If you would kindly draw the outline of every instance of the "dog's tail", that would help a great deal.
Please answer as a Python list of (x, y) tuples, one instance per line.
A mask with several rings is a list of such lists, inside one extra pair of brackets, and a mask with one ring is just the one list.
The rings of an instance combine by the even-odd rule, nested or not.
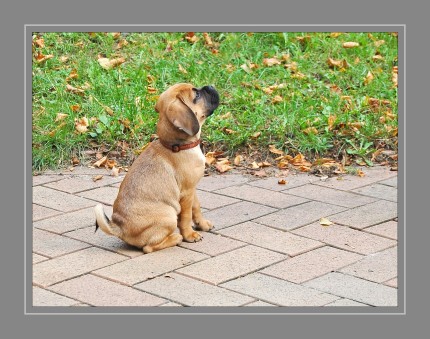
[(96, 226), (95, 232), (97, 231), (99, 227), (107, 234), (116, 236), (120, 238), (122, 234), (122, 230), (116, 225), (112, 222), (109, 219), (104, 212), (102, 204), (97, 204), (94, 209), (96, 218), (95, 226)]

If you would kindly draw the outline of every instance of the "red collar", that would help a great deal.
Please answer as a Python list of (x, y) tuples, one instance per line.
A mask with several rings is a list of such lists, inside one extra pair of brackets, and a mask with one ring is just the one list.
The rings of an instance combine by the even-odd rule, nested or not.
[(165, 147), (175, 153), (176, 153), (182, 150), (185, 150), (193, 148), (199, 145), (201, 141), (200, 139), (199, 139), (194, 142), (188, 144), (178, 145), (180, 144), (175, 144), (171, 145), (166, 143), (160, 139), (159, 138), (160, 143)]

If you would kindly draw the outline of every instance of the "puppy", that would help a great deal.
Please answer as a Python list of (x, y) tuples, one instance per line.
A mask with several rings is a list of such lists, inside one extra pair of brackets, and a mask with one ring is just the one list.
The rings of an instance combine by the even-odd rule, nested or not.
[[(100, 203), (95, 207), (96, 223), (96, 231), (99, 227), (107, 234), (116, 236), (129, 244), (142, 249), (144, 253), (148, 253), (177, 245), (183, 240), (190, 242), (201, 241), (202, 236), (191, 227), (193, 222), (197, 230), (208, 231), (213, 227), (211, 222), (203, 218), (196, 192), (196, 186), (204, 174), (205, 158), (199, 146), (200, 142), (201, 127), (207, 117), (211, 115), (219, 104), (219, 95), (211, 85), (197, 88), (190, 84), (180, 83), (169, 88), (161, 94), (154, 109), (160, 114), (157, 129), (158, 139), (152, 142), (133, 163), (120, 186), (118, 195), (114, 203), (111, 220), (103, 213), (103, 207)], [(178, 226), (180, 234), (174, 232)]]

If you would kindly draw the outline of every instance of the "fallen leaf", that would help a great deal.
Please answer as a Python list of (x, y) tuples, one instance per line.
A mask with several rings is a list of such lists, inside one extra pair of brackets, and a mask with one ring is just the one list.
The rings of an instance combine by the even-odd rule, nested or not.
[(260, 138), (261, 132), (256, 132), (252, 134), (251, 137), (253, 139), (257, 139), (259, 136)]
[(364, 79), (364, 85), (368, 85), (369, 83), (373, 81), (374, 77), (372, 73), (369, 71)]
[(94, 182), (102, 179), (103, 177), (103, 175), (97, 175), (92, 178), (92, 179)]
[(73, 158), (72, 156), (71, 162), (73, 166), (75, 166), (79, 164), (80, 162), (80, 161), (75, 155)]
[(330, 91), (334, 93), (341, 94), (342, 92), (342, 91), (337, 85), (333, 84), (331, 84), (330, 86), (329, 84)]
[(39, 48), (43, 48), (45, 47), (44, 40), (43, 38), (39, 38), (39, 39), (34, 40), (34, 42)]
[(375, 41), (374, 44), (376, 47), (379, 47), (385, 43), (385, 41), (383, 40), (377, 40), (379, 41)]
[(328, 118), (328, 129), (331, 130), (333, 129), (335, 121), (336, 121), (336, 116), (334, 115), (330, 115)]
[(118, 50), (122, 48), (127, 45), (128, 45), (128, 41), (124, 39), (122, 39), (115, 45), (114, 49), (117, 50)]
[(43, 54), (39, 52), (36, 57), (36, 61), (39, 65), (40, 64), (54, 57), (54, 55), (43, 55)]
[(359, 45), (359, 43), (355, 42), (345, 42), (341, 45), (345, 48), (351, 48), (358, 47)]
[(185, 37), (185, 39), (189, 42), (194, 44), (195, 43), (200, 39), (193, 33), (195, 32), (188, 32)]
[(78, 78), (78, 74), (76, 69), (72, 69), (72, 71), (70, 73), (68, 77), (66, 77), (66, 82), (70, 81), (70, 80)]
[(114, 166), (111, 171), (110, 174), (112, 176), (117, 177), (119, 174), (119, 168)]
[(83, 133), (87, 132), (88, 126), (89, 126), (88, 119), (85, 117), (81, 117), (83, 118), (75, 119), (75, 128), (79, 133)]
[(103, 157), (94, 163), (93, 166), (99, 167), (105, 165), (105, 164), (107, 161), (107, 156), (105, 156)]
[(348, 64), (346, 60), (345, 59), (341, 60), (337, 60), (330, 58), (328, 58), (327, 62), (329, 66), (330, 67), (335, 68), (333, 67), (342, 68), (347, 68), (348, 66)]
[(264, 162), (260, 162), (257, 164), (259, 168), (260, 167), (268, 167), (272, 166), (269, 162), (265, 161)]
[(209, 46), (212, 46), (213, 44), (212, 40), (208, 33), (204, 32), (203, 35), (204, 41), (205, 39), (205, 44)]
[(247, 74), (248, 72), (248, 74), (252, 72), (250, 68), (247, 66), (249, 65), (243, 64), (240, 66)]
[(104, 58), (100, 58), (97, 60), (101, 67), (107, 70), (111, 69), (120, 65), (125, 62), (125, 58), (123, 57), (119, 58), (113, 59)]
[(243, 157), (241, 155), (237, 155), (234, 160), (233, 162), (235, 166), (240, 166), (240, 164), (243, 160)]
[(330, 32), (330, 37), (332, 38), (336, 38), (343, 34), (342, 32), (332, 32), (331, 34)]
[(178, 68), (181, 73), (185, 74), (189, 73), (186, 71), (186, 68), (185, 70), (181, 64), (178, 64)]
[(377, 54), (373, 56), (372, 59), (372, 60), (376, 61), (380, 61), (384, 60), (384, 57), (381, 55), (379, 54)]
[(62, 113), (57, 113), (55, 121), (56, 122), (60, 121), (64, 119), (68, 116), (68, 114)]
[(268, 94), (272, 94), (273, 93), (273, 89), (272, 89), (269, 87), (265, 88), (262, 89), (264, 93)]
[(271, 58), (264, 58), (263, 61), (263, 65), (271, 67), (272, 66), (281, 64), (281, 61), (279, 60), (275, 57)]
[(234, 168), (231, 166), (229, 161), (224, 160), (222, 161), (218, 161), (215, 165), (216, 170), (221, 173), (223, 173), (232, 169)]
[(288, 61), (290, 58), (290, 54), (283, 54), (281, 58), (282, 58), (283, 61)]
[(68, 61), (69, 60), (69, 56), (66, 56), (64, 55), (59, 58), (60, 62), (64, 63)]
[(85, 91), (85, 89), (81, 88), (79, 88), (72, 86), (68, 84), (66, 84), (66, 91), (71, 93), (74, 94), (83, 95)]
[(258, 169), (261, 167), (255, 162), (256, 161), (252, 162), (251, 167), (253, 169)]
[(321, 218), (320, 220), (320, 224), (323, 226), (329, 226), (333, 224), (333, 222), (332, 222), (326, 218)]
[(396, 87), (398, 86), (398, 66), (394, 66), (392, 69), (392, 78), (393, 86)]
[(106, 162), (105, 167), (109, 168), (110, 169), (111, 169), (117, 165), (116, 161), (113, 159), (108, 159)]
[(209, 152), (205, 154), (206, 164), (211, 165), (218, 159), (215, 159), (223, 154), (223, 152), (222, 152)]
[(272, 99), (271, 103), (272, 102), (274, 104), (279, 103), (283, 101), (283, 98), (281, 96), (277, 95)]
[(81, 107), (80, 105), (76, 104), (75, 105), (71, 105), (70, 108), (73, 112), (77, 112), (80, 111)]
[(296, 72), (292, 74), (291, 77), (294, 78), (298, 79), (302, 79), (306, 77), (306, 75), (300, 72)]
[(357, 173), (358, 176), (360, 177), (364, 177), (365, 175), (365, 174), (362, 170), (358, 170)]
[(156, 89), (150, 86), (147, 86), (147, 90), (149, 94), (154, 94), (158, 91)]
[(255, 172), (254, 171), (253, 175), (259, 177), (267, 177), (267, 174), (265, 170), (260, 170)]
[(269, 145), (269, 152), (273, 153), (274, 154), (280, 155), (284, 155), (284, 152), (283, 151), (276, 148), (275, 145)]
[(313, 134), (318, 134), (318, 130), (314, 127), (309, 127), (305, 129), (304, 128), (303, 133), (305, 133), (306, 135)]
[(278, 182), (278, 184), (282, 185), (286, 185), (288, 182), (284, 179), (279, 179)]
[(290, 70), (292, 71), (296, 71), (298, 67), (298, 66), (297, 62), (294, 62), (290, 63), (284, 65), (285, 68)]
[(121, 34), (121, 32), (111, 32), (111, 34), (113, 38), (113, 39), (117, 40), (116, 39), (120, 38)]
[(225, 133), (229, 135), (234, 134), (237, 132), (235, 131), (227, 128), (223, 128), (223, 130)]

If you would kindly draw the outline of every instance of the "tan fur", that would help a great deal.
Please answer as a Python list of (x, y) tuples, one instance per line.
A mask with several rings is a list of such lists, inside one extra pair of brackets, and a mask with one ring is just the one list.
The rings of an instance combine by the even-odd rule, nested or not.
[[(118, 195), (113, 206), (112, 221), (104, 215), (102, 204), (95, 207), (96, 223), (105, 233), (116, 236), (134, 246), (141, 248), (147, 253), (176, 245), (182, 241), (193, 242), (201, 240), (201, 235), (192, 228), (193, 221), (198, 230), (208, 231), (213, 227), (211, 222), (203, 218), (196, 192), (196, 186), (204, 174), (205, 158), (199, 146), (176, 153), (162, 145), (158, 139), (149, 145), (134, 162), (121, 184)], [(159, 114), (159, 120), (157, 126), (157, 133), (159, 138), (169, 145), (180, 144), (188, 144), (199, 139), (202, 125), (207, 117), (218, 105), (218, 95), (215, 90), (211, 97), (208, 92), (213, 90), (196, 89), (190, 84), (178, 84), (171, 87), (161, 95), (156, 105), (156, 109)], [(201, 97), (193, 103), (197, 91), (203, 91)], [(174, 232), (178, 226), (180, 234)]]

